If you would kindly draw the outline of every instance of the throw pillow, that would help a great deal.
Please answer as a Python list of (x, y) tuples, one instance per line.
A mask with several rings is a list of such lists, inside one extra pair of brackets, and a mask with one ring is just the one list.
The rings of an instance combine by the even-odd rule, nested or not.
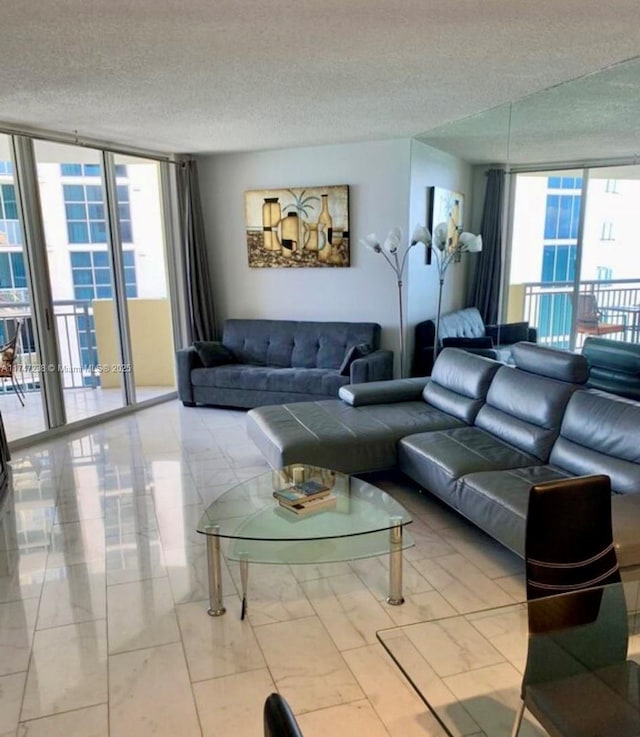
[(340, 376), (349, 376), (351, 364), (356, 360), (365, 356), (372, 352), (371, 345), (364, 343), (349, 346), (346, 351), (345, 356), (339, 369)]
[(485, 336), (486, 337), (468, 338), (443, 338), (442, 343), (443, 347), (455, 347), (465, 349), (489, 349), (493, 348), (493, 341), (491, 337)]
[(219, 341), (194, 341), (193, 345), (198, 354), (203, 365), (208, 368), (236, 362), (235, 355)]

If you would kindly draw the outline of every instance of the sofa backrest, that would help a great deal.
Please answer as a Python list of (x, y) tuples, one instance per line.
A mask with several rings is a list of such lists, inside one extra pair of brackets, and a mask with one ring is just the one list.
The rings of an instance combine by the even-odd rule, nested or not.
[(560, 434), (553, 446), (550, 457), (551, 463), (575, 475), (602, 473), (610, 475), (612, 491), (619, 493), (640, 493), (640, 403), (595, 390), (581, 390), (574, 393), (567, 406), (561, 426)]
[(585, 341), (581, 352), (586, 358), (589, 364), (589, 373), (588, 386), (632, 399), (640, 400), (640, 344), (593, 337), (588, 337)]
[(564, 411), (571, 396), (587, 378), (586, 361), (579, 355), (526, 343), (519, 343), (514, 346), (513, 356), (516, 363), (516, 368), (503, 366), (497, 372), (488, 391), (485, 405), (479, 411), (474, 424), (513, 446), (536, 457), (544, 462), (548, 459), (552, 446), (559, 433)]
[(499, 363), (490, 359), (455, 348), (445, 348), (440, 353), (434, 365), (430, 380), (423, 390), (423, 399), (429, 404), (470, 424), (474, 421), (478, 412), (485, 402), (491, 381), (500, 367)]
[(485, 328), (483, 320), (480, 313), (476, 307), (470, 307), (443, 315), (440, 319), (438, 331), (438, 336), (439, 344), (445, 338), (472, 338), (483, 337), (485, 334)]
[(588, 362), (582, 355), (527, 342), (517, 342), (512, 347), (512, 358), (515, 365), (520, 370), (542, 376), (576, 384), (585, 384), (588, 378)]
[(224, 324), (222, 343), (233, 352), (239, 363), (279, 367), (339, 369), (349, 347), (364, 343), (369, 344), (372, 350), (379, 349), (381, 325), (374, 323), (352, 322), (323, 322), (247, 319), (227, 319)]

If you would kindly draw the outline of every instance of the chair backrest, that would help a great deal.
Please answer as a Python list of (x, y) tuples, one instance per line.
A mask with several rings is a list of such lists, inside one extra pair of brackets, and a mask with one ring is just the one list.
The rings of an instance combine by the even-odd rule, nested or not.
[(627, 653), (628, 635), (626, 604), (613, 543), (611, 519), (611, 494), (609, 477), (602, 475), (557, 480), (533, 486), (530, 491), (525, 544), (529, 638), (527, 658), (523, 681), (523, 690), (530, 684), (552, 681), (624, 661)]
[(264, 718), (264, 737), (303, 737), (295, 718), (286, 700), (279, 693), (272, 693), (266, 699), (263, 712)]
[(604, 475), (592, 475), (552, 481), (535, 485), (530, 490), (527, 518), (525, 548), (527, 600), (621, 581), (613, 541), (611, 509), (611, 486), (609, 477)]
[(21, 333), (22, 319), (17, 319), (15, 322), (15, 331), (13, 337), (1, 346), (0, 347), (0, 363), (2, 364), (2, 368), (6, 371), (11, 369), (19, 353), (21, 346)]
[(577, 295), (577, 323), (583, 325), (591, 325), (596, 326), (598, 322), (600, 315), (597, 302), (596, 297), (593, 293), (586, 293)]

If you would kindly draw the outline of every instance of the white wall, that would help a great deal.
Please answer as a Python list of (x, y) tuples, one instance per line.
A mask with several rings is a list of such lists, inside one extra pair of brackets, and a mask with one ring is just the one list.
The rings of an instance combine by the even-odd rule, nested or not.
[[(427, 215), (427, 187), (436, 186), (463, 193), (465, 197), (463, 220), (463, 226), (467, 229), (472, 228), (473, 194), (473, 171), (470, 165), (446, 153), (415, 140), (411, 144), (411, 188), (409, 220), (412, 230), (416, 223), (425, 224)], [(438, 271), (434, 259), (429, 267), (425, 262), (425, 248), (418, 244), (410, 254), (407, 303), (408, 356), (412, 356), (413, 344), (413, 328), (417, 323), (427, 319), (434, 319), (437, 311), (438, 289)], [(470, 254), (463, 254), (461, 262), (451, 264), (446, 274), (443, 293), (442, 314), (464, 307), (466, 303), (468, 269)]]
[[(383, 238), (392, 226), (401, 226), (406, 233), (408, 227), (411, 142), (406, 139), (261, 152), (204, 156), (198, 159), (202, 203), (215, 293), (216, 318), (219, 325), (228, 317), (325, 320), (373, 321), (383, 325), (382, 345), (398, 353), (397, 333), (398, 315), (395, 275), (383, 259), (360, 245), (358, 240), (373, 231)], [(350, 246), (351, 268), (249, 268), (245, 235), (244, 192), (250, 189), (336, 185), (350, 185)]]

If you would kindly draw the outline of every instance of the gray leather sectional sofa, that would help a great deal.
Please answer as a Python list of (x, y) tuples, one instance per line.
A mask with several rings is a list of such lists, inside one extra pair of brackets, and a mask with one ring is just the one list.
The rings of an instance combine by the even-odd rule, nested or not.
[(339, 400), (268, 407), (250, 411), (247, 420), (248, 433), (274, 468), (299, 461), (353, 473), (396, 467), (518, 554), (523, 555), (528, 492), (534, 482), (603, 472), (611, 477), (615, 535), (621, 567), (640, 567), (640, 403), (585, 388), (589, 369), (583, 356), (520, 342), (513, 347), (514, 368), (455, 348), (445, 348), (437, 359), (431, 379), (410, 379), (342, 387)]
[[(198, 404), (230, 406), (249, 408), (284, 402), (294, 402), (337, 397), (339, 388), (347, 384), (391, 379), (393, 372), (393, 351), (379, 349), (381, 326), (376, 323), (350, 322), (321, 322), (251, 319), (227, 319), (224, 324), (222, 339), (219, 343), (201, 346), (200, 352), (193, 347), (176, 351), (179, 399), (187, 406)], [(211, 365), (206, 366), (202, 360), (208, 348), (214, 348)], [(345, 361), (352, 348), (361, 348), (370, 352), (352, 354), (352, 360)]]

